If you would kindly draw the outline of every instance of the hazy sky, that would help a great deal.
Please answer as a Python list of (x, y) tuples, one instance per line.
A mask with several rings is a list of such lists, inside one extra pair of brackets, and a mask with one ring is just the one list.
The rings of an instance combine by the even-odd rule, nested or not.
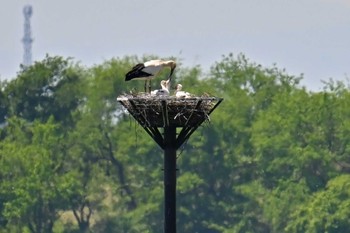
[(22, 11), (24, 5), (31, 4), (33, 8), (33, 15), (31, 19), (32, 33), (34, 40), (32, 50), (34, 60), (42, 60), (46, 54), (54, 55), (69, 56), (87, 66), (101, 63), (107, 59), (129, 55), (137, 55), (152, 54), (166, 57), (173, 56), (181, 58), (186, 66), (200, 65), (207, 70), (216, 61), (220, 61), (222, 55), (243, 53), (252, 61), (269, 67), (275, 62), (279, 68), (285, 68), (289, 74), (298, 75), (303, 72), (305, 77), (303, 84), (316, 91), (322, 86), (319, 80), (327, 80), (331, 77), (337, 80), (344, 80), (350, 73), (350, 0), (196, 0), (44, 0), (1, 0), (0, 15), (0, 79), (7, 79), (15, 77), (23, 56), (23, 47), (22, 42), (24, 17)]

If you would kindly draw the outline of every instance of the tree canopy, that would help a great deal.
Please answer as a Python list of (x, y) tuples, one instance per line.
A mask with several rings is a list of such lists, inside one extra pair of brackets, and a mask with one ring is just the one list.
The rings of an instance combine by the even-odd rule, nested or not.
[[(179, 65), (175, 72), (174, 82), (183, 84), (185, 90), (197, 95), (206, 94), (225, 98), (222, 104), (211, 115), (210, 123), (202, 125), (178, 152), (177, 226), (179, 232), (221, 233), (339, 232), (346, 232), (350, 227), (350, 211), (348, 207), (350, 194), (350, 92), (346, 83), (329, 81), (324, 84), (324, 91), (312, 92), (298, 84), (303, 76), (293, 76), (276, 66), (264, 67), (251, 61), (242, 54), (237, 55), (229, 54), (213, 65), (207, 74), (200, 66), (186, 67)], [(115, 58), (91, 67), (85, 67), (70, 58), (48, 55), (41, 61), (21, 70), (13, 80), (0, 83), (0, 232), (56, 233), (99, 232), (163, 232), (163, 158), (161, 150), (115, 99), (121, 94), (142, 90), (143, 82), (124, 82), (125, 74), (133, 65), (148, 58), (129, 57)], [(154, 88), (158, 85), (158, 79), (153, 82)]]

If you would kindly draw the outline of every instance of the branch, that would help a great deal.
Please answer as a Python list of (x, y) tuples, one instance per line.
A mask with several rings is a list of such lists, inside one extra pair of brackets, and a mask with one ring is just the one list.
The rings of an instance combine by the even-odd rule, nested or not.
[(124, 167), (120, 161), (119, 161), (114, 157), (113, 148), (112, 142), (107, 132), (103, 131), (102, 127), (100, 125), (99, 127), (101, 131), (102, 131), (104, 136), (107, 141), (107, 145), (109, 146), (105, 146), (101, 145), (103, 149), (107, 150), (107, 154), (111, 162), (117, 170), (118, 177), (123, 189), (131, 199), (129, 203), (129, 210), (135, 209), (137, 206), (134, 196), (132, 191), (127, 183), (125, 176), (124, 169)]

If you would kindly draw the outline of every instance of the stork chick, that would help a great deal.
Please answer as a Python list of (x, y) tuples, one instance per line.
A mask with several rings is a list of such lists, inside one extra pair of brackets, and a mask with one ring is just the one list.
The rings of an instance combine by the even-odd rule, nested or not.
[(178, 98), (189, 98), (193, 95), (188, 92), (182, 91), (182, 86), (181, 84), (177, 84), (176, 87), (175, 96)]
[(169, 94), (170, 81), (169, 80), (165, 81), (167, 80), (162, 80), (160, 83), (160, 84), (162, 88), (162, 89), (151, 91), (151, 95), (162, 96), (166, 95), (167, 97)]

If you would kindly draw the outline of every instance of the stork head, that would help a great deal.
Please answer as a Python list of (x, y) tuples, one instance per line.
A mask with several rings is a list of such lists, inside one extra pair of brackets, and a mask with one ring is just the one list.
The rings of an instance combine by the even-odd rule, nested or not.
[(160, 84), (161, 84), (162, 89), (165, 90), (170, 91), (171, 87), (170, 86), (170, 80), (162, 80)]
[(167, 81), (165, 80), (161, 80), (160, 84), (163, 90), (164, 89), (167, 87)]
[(182, 89), (182, 85), (181, 84), (177, 84), (176, 87), (176, 91), (181, 91)]
[(165, 86), (169, 91), (171, 88), (171, 80), (169, 79), (165, 81)]

